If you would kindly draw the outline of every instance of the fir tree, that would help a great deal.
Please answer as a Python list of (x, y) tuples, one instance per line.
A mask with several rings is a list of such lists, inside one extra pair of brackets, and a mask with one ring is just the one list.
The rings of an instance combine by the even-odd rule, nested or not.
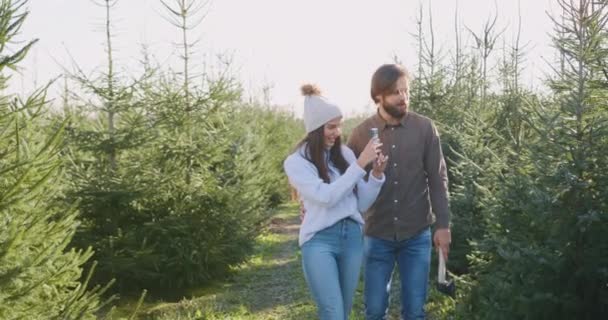
[[(56, 186), (64, 177), (60, 167), (62, 162), (59, 156), (64, 123), (53, 125), (46, 123), (44, 115), (47, 107), (46, 88), (42, 88), (26, 99), (4, 95), (0, 96), (0, 319), (95, 319), (94, 312), (101, 307), (99, 295), (105, 290), (97, 287), (87, 292), (88, 276), (82, 284), (83, 264), (93, 255), (91, 250), (66, 250), (78, 224), (76, 206), (60, 207), (53, 200), (62, 190)], [(26, 2), (3, 0), (0, 4), (0, 53), (0, 90), (6, 89), (8, 82), (7, 69), (15, 69), (36, 41), (32, 41), (12, 53), (9, 49), (27, 16)]]

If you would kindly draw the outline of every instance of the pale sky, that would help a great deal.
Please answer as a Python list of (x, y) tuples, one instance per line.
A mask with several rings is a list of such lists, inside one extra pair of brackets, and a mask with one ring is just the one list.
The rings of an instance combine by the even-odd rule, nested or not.
[[(553, 26), (546, 13), (557, 10), (556, 0), (419, 0), (377, 0), (373, 1), (337, 0), (212, 0), (206, 8), (207, 16), (198, 27), (190, 32), (190, 38), (200, 38), (192, 63), (194, 72), (203, 72), (203, 64), (217, 65), (213, 56), (226, 53), (233, 57), (233, 72), (241, 80), (248, 95), (261, 95), (261, 87), (271, 85), (271, 102), (301, 112), (302, 99), (298, 88), (305, 82), (317, 83), (328, 98), (339, 104), (347, 115), (372, 111), (368, 85), (373, 71), (383, 63), (390, 63), (395, 55), (412, 71), (416, 70), (416, 43), (412, 35), (416, 30), (415, 20), (421, 5), (427, 18), (431, 4), (436, 41), (446, 54), (454, 44), (454, 19), (456, 4), (464, 38), (472, 46), (472, 40), (464, 26), (480, 33), (485, 21), (498, 9), (498, 29), (506, 28), (504, 39), (509, 43), (515, 36), (519, 5), (522, 17), (522, 43), (529, 43), (525, 77), (528, 84), (539, 86), (546, 66), (544, 59), (553, 60), (549, 36)], [(39, 42), (22, 64), (21, 76), (14, 76), (10, 90), (17, 93), (29, 92), (35, 85), (40, 86), (50, 79), (61, 74), (61, 65), (71, 67), (70, 54), (84, 70), (104, 69), (105, 63), (103, 23), (106, 10), (87, 0), (30, 0), (28, 5), (31, 13), (22, 30), (21, 39), (40, 38)], [(157, 61), (179, 68), (178, 51), (174, 43), (180, 40), (179, 32), (161, 16), (166, 14), (158, 0), (121, 0), (112, 8), (116, 64), (132, 77), (138, 73), (142, 44), (147, 45)], [(56, 96), (60, 90), (59, 84), (51, 89), (51, 96)]]

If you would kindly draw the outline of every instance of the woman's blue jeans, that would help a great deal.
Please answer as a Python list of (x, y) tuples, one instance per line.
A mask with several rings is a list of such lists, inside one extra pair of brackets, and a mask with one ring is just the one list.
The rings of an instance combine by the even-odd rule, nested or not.
[(352, 306), (354, 296), (359, 279), (363, 255), (363, 238), (360, 224), (349, 218), (346, 218), (329, 227), (318, 232), (309, 240), (301, 246), (303, 271), (305, 278), (318, 309), (318, 315), (321, 320), (343, 320), (348, 319)]

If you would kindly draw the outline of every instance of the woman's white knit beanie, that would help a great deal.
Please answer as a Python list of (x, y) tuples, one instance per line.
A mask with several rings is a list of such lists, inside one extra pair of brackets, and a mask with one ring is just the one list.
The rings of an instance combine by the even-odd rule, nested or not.
[(318, 87), (311, 84), (306, 84), (301, 87), (302, 94), (305, 96), (304, 105), (304, 113), (303, 115), (306, 132), (309, 133), (319, 128), (331, 120), (343, 116), (338, 106), (332, 103), (322, 96)]

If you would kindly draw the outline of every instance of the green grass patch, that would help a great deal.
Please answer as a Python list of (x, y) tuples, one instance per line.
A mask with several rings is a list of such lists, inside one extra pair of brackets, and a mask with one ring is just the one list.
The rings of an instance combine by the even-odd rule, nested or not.
[(147, 302), (137, 318), (154, 320), (205, 319), (311, 319), (316, 317), (316, 311), (305, 284), (300, 266), (299, 251), (297, 244), (297, 233), (299, 221), (297, 206), (290, 205), (282, 207), (272, 219), (266, 231), (256, 238), (254, 253), (245, 263), (234, 267), (234, 276), (222, 284), (215, 285), (211, 290), (207, 288), (193, 290), (191, 293), (194, 298), (172, 303), (160, 302), (153, 303)]

